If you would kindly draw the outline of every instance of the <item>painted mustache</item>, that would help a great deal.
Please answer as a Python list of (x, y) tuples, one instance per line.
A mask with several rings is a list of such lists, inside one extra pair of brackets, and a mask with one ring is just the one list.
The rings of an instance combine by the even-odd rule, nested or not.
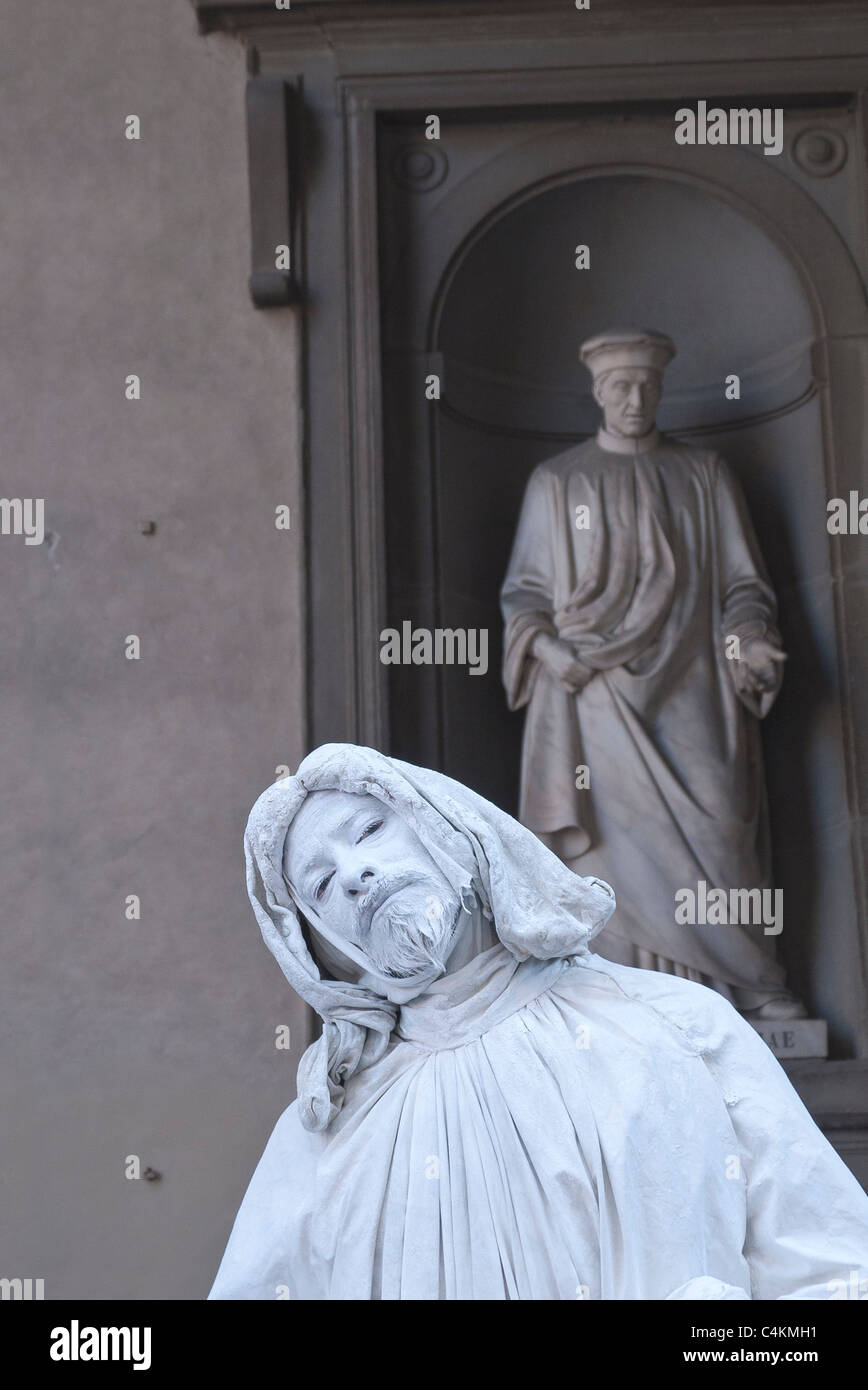
[[(442, 972), (445, 968), (443, 956), (449, 945), (460, 911), (460, 902), (448, 895), (445, 903), (436, 893), (429, 891), (434, 885), (421, 873), (403, 873), (376, 883), (358, 909), (359, 945), (379, 974), (401, 981), (408, 980), (433, 967)], [(416, 893), (402, 900), (399, 893), (409, 887), (416, 889)], [(424, 910), (419, 900), (424, 896)]]
[(420, 874), (409, 872), (384, 877), (369, 890), (357, 908), (356, 917), (356, 928), (360, 944), (364, 944), (371, 931), (372, 920), (375, 914), (391, 896), (405, 888), (419, 884), (423, 881)]

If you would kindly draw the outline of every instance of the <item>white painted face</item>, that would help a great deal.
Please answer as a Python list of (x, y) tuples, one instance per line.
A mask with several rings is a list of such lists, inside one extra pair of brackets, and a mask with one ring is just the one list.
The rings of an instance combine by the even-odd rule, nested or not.
[(594, 386), (594, 394), (604, 413), (605, 427), (610, 433), (631, 438), (638, 438), (648, 433), (655, 426), (656, 412), (662, 390), (661, 373), (649, 368), (637, 367), (612, 368)]
[(310, 793), (289, 828), (284, 854), (284, 871), (302, 911), (315, 928), (324, 926), (329, 934), (360, 949), (379, 975), (408, 980), (433, 965), (442, 965), (461, 907), (459, 897), (407, 822), (375, 797), (330, 790)]

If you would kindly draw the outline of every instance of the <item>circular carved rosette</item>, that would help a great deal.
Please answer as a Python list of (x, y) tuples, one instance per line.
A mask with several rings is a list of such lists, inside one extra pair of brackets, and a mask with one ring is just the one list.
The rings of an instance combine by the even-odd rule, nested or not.
[(793, 147), (793, 156), (798, 166), (807, 173), (816, 177), (828, 177), (838, 172), (843, 166), (847, 157), (847, 144), (842, 134), (832, 129), (816, 127), (804, 130), (796, 137)]
[(393, 177), (399, 185), (413, 192), (427, 192), (439, 186), (448, 174), (448, 162), (445, 154), (433, 142), (416, 141), (401, 147), (394, 155), (391, 166)]

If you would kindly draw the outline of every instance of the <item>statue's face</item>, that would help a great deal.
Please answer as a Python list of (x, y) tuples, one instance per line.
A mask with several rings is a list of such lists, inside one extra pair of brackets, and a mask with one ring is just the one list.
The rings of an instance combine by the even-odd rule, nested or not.
[(378, 973), (398, 979), (409, 979), (435, 962), (442, 965), (461, 908), (459, 897), (406, 821), (373, 796), (331, 791), (312, 792), (305, 800), (288, 831), (284, 855), (284, 870), (301, 908), (313, 926), (324, 923), (330, 933), (362, 950)]
[(652, 369), (639, 367), (626, 367), (612, 369), (594, 385), (594, 395), (603, 410), (606, 429), (611, 433), (631, 438), (638, 438), (648, 433), (655, 425), (656, 409), (660, 399), (662, 387), (661, 375)]

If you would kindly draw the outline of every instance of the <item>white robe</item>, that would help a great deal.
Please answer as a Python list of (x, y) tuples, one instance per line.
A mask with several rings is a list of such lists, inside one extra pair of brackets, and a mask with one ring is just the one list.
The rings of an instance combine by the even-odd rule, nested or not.
[(215, 1299), (340, 1299), (644, 1299), (687, 1298), (830, 1299), (868, 1275), (868, 1197), (814, 1123), (766, 1044), (721, 996), (691, 981), (614, 964), (591, 954), (520, 962), (498, 944), (403, 1007), (384, 1056), (349, 1079), (342, 1108), (326, 1130), (303, 1129), (295, 1103), (282, 1114), (251, 1181), (209, 1298)]

